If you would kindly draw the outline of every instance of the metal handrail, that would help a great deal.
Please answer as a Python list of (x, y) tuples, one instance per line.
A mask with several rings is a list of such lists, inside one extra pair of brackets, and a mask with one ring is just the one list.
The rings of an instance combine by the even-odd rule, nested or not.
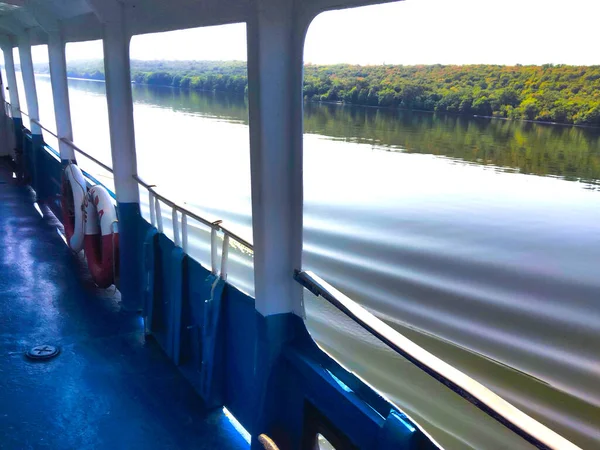
[[(156, 186), (147, 183), (137, 175), (134, 175), (133, 178), (144, 187), (151, 192), (153, 196), (172, 208), (180, 212), (185, 216), (188, 216), (218, 232), (220, 231), (225, 235), (241, 244), (248, 249), (253, 250), (252, 244), (246, 240), (220, 224), (221, 221), (211, 222), (204, 218), (179, 205), (163, 196), (154, 189)], [(74, 150), (109, 172), (114, 173), (113, 169), (92, 156), (80, 148), (70, 140), (66, 138), (61, 138), (51, 130), (45, 127), (39, 120), (32, 118), (26, 113), (19, 109), (20, 113), (30, 118), (30, 121), (36, 124), (41, 128), (60, 141), (70, 146)], [(5, 101), (6, 105), (11, 105), (9, 102)], [(187, 235), (185, 241), (187, 244)]]
[(315, 295), (322, 297), (343, 313), (398, 354), (493, 418), (512, 431), (539, 449), (581, 450), (577, 446), (523, 412), (481, 384), (416, 344), (401, 334), (361, 306), (337, 290), (315, 274), (309, 271), (296, 271), (294, 279)]
[(68, 145), (76, 151), (95, 163), (110, 173), (114, 173), (113, 169), (109, 166), (103, 163), (97, 159), (93, 157), (81, 149), (73, 143), (73, 142), (66, 138), (60, 138), (60, 142), (61, 141)]
[[(81, 149), (75, 144), (70, 140), (66, 138), (61, 138), (55, 133), (44, 126), (37, 120), (30, 117), (30, 121), (34, 123), (60, 141), (61, 141), (69, 146), (74, 150), (81, 154), (101, 167), (111, 173), (114, 173), (113, 169), (109, 166), (103, 163), (86, 152)], [(21, 111), (22, 115), (24, 113)]]
[(205, 225), (216, 232), (220, 232), (251, 250), (253, 250), (253, 245), (243, 238), (221, 225), (221, 221), (220, 220), (212, 222), (185, 208), (160, 194), (156, 190), (156, 185), (150, 184), (146, 182), (138, 175), (134, 175), (133, 177), (136, 181), (150, 192), (152, 193), (153, 197), (157, 198), (168, 206), (181, 212), (183, 215), (188, 216)]
[[(111, 173), (114, 173), (113, 169), (109, 166), (103, 163), (86, 152), (80, 148), (70, 140), (66, 138), (61, 138), (55, 133), (49, 129), (44, 126), (39, 120), (33, 118), (22, 110), (18, 109), (19, 113), (29, 118), (31, 122), (35, 123), (37, 125), (42, 129), (60, 141), (61, 141), (69, 146), (74, 150), (95, 163), (104, 169)], [(13, 106), (10, 102), (5, 101), (5, 105)]]

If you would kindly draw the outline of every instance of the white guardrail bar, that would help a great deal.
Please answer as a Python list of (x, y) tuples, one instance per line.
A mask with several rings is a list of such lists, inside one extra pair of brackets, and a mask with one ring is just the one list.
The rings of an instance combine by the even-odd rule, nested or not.
[(580, 448), (523, 412), (481, 384), (411, 341), (371, 313), (310, 271), (297, 271), (293, 278), (315, 295), (322, 297), (401, 356), (505, 426), (539, 449), (564, 450), (581, 450)]

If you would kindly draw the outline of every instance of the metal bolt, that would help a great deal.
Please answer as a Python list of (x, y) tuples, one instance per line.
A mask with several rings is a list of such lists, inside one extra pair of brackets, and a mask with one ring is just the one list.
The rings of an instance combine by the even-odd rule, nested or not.
[(32, 348), (26, 352), (26, 356), (31, 359), (39, 360), (43, 360), (52, 358), (58, 355), (59, 351), (60, 351), (58, 347), (50, 345), (44, 344), (46, 345), (39, 345)]

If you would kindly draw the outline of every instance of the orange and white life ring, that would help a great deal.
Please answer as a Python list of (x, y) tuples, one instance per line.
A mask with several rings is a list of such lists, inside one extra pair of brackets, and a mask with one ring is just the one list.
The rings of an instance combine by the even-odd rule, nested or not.
[(65, 168), (63, 174), (61, 188), (61, 205), (63, 220), (62, 219), (68, 245), (73, 251), (78, 252), (83, 248), (84, 234), (84, 211), (83, 206), (86, 195), (87, 187), (83, 174), (77, 165), (70, 163)]
[(114, 283), (118, 273), (119, 251), (119, 242), (118, 223), (116, 210), (109, 192), (102, 186), (98, 185), (89, 189), (85, 202), (85, 229), (84, 248), (89, 270), (96, 285), (102, 288), (108, 287)]

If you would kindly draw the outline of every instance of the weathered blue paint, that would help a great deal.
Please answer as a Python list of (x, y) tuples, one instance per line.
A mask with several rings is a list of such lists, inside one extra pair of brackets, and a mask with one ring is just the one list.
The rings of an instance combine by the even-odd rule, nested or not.
[(55, 150), (45, 144), (38, 153), (37, 161), (38, 163), (37, 171), (39, 175), (41, 188), (41, 193), (38, 193), (38, 200), (48, 205), (52, 211), (57, 217), (62, 218), (61, 201), (61, 187), (63, 168), (58, 152), (54, 151)]
[(227, 284), (225, 289), (224, 306), (224, 311), (226, 335), (225, 342), (225, 371), (226, 375), (225, 404), (229, 410), (233, 413), (247, 430), (252, 432), (257, 412), (254, 408), (254, 398), (257, 387), (254, 376), (256, 356), (256, 339), (258, 322), (254, 319), (256, 314), (254, 300), (231, 285)]
[(182, 310), (184, 291), (184, 279), (186, 268), (187, 256), (180, 247), (175, 247), (171, 253), (171, 268), (170, 283), (171, 287), (170, 291), (171, 295), (170, 302), (171, 306), (170, 317), (171, 320), (169, 326), (171, 331), (169, 355), (176, 365), (179, 365), (180, 351), (180, 334), (181, 326)]
[(391, 411), (386, 420), (379, 437), (379, 450), (392, 450), (397, 449), (400, 445), (408, 443), (409, 447), (416, 448), (420, 448), (417, 441), (419, 434), (407, 418), (396, 411)]
[(143, 314), (145, 325), (145, 330), (146, 334), (151, 334), (154, 312), (154, 302), (155, 258), (156, 249), (158, 238), (158, 230), (153, 227), (149, 227), (144, 234), (144, 239), (142, 245), (142, 269), (138, 275), (137, 273), (139, 285), (138, 293), (143, 300)]
[(134, 311), (140, 311), (142, 307), (142, 299), (139, 286), (140, 270), (142, 266), (142, 241), (140, 233), (140, 224), (141, 216), (139, 203), (118, 203), (117, 208), (119, 224), (119, 245), (120, 249), (119, 266), (119, 282), (118, 286), (121, 293), (123, 306), (128, 309)]
[(22, 171), (22, 177), (24, 182), (29, 183), (35, 190), (34, 181), (34, 169), (33, 165), (34, 161), (32, 150), (32, 139), (29, 130), (23, 128), (21, 134), (22, 139), (21, 142), (22, 154), (22, 158), (19, 169)]
[[(266, 377), (265, 390), (254, 407), (258, 414), (253, 430), (254, 439), (262, 432), (270, 435), (285, 448), (300, 449), (307, 441), (309, 430), (314, 430), (311, 424), (325, 422), (333, 434), (329, 441), (335, 441), (336, 433), (345, 447), (351, 445), (357, 448), (390, 449), (433, 449), (437, 448), (415, 425), (411, 420), (348, 372), (318, 348), (308, 333), (302, 320), (291, 313), (258, 318), (260, 331), (259, 345), (274, 345), (272, 349), (262, 349), (262, 354), (271, 359), (271, 367), (261, 367), (261, 360), (257, 359), (257, 373), (264, 372), (261, 376)], [(351, 386), (360, 384), (360, 390), (355, 390)], [(257, 442), (253, 440), (253, 447), (257, 448)], [(349, 386), (343, 380), (349, 380)]]
[(320, 350), (308, 333), (302, 319), (291, 313), (264, 317), (255, 310), (253, 299), (221, 280), (186, 255), (163, 234), (149, 225), (145, 234), (143, 273), (146, 286), (146, 311), (148, 330), (167, 354), (178, 364), (181, 371), (210, 407), (226, 406), (253, 435), (253, 447), (257, 446), (256, 437), (263, 432), (269, 435), (283, 448), (299, 449), (306, 445), (307, 431), (317, 433), (310, 427), (323, 420), (341, 437), (343, 444), (364, 448), (434, 449), (434, 445), (409, 419), (378, 394)]
[(31, 134), (31, 147), (33, 186), (34, 190), (38, 193), (38, 199), (45, 197), (46, 193), (44, 190), (45, 186), (43, 180), (44, 178), (41, 172), (41, 162), (40, 160), (44, 145), (43, 136), (40, 134)]
[(204, 317), (202, 331), (202, 363), (200, 375), (200, 392), (208, 405), (219, 406), (223, 404), (224, 372), (224, 358), (223, 345), (225, 328), (222, 319), (222, 310), (225, 282), (219, 277), (211, 273), (204, 281), (202, 285), (202, 295), (199, 299), (204, 305)]
[(197, 391), (201, 392), (201, 382), (200, 377), (202, 361), (202, 335), (205, 312), (204, 303), (200, 300), (202, 296), (203, 282), (211, 272), (194, 260), (186, 256), (183, 262), (182, 291), (180, 327), (174, 329), (175, 340), (179, 342), (179, 352), (176, 356), (181, 370)]
[(23, 133), (23, 125), (22, 118), (18, 117), (20, 118), (13, 118), (14, 129), (15, 137), (15, 142), (16, 148), (18, 151), (22, 151)]
[(145, 257), (144, 258), (149, 288), (146, 300), (145, 311), (150, 330), (167, 355), (182, 367), (207, 404), (214, 407), (223, 405), (223, 341), (224, 331), (221, 318), (222, 300), (225, 283), (188, 258), (179, 247), (175, 246), (164, 234), (159, 234), (153, 228), (146, 233)]
[(154, 274), (153, 285), (152, 308), (153, 312), (150, 324), (152, 334), (168, 355), (171, 349), (170, 343), (172, 342), (170, 325), (171, 321), (171, 310), (169, 302), (171, 295), (169, 291), (169, 281), (171, 270), (170, 264), (171, 264), (170, 256), (175, 246), (164, 234), (160, 233), (157, 236), (157, 244), (154, 248)]
[[(43, 219), (35, 212), (30, 191), (13, 183), (12, 169), (0, 170), (0, 228), (5, 231), (0, 236), (0, 338), (0, 446), (7, 448), (24, 448), (167, 449), (241, 449), (249, 447), (220, 411), (209, 411), (190, 385), (152, 341), (146, 341), (138, 314), (124, 310), (112, 290), (96, 290), (81, 260), (73, 255), (56, 233), (57, 224), (50, 214)], [(41, 343), (60, 345), (61, 355), (47, 362), (31, 362), (23, 356), (26, 349)]]
[[(302, 441), (302, 432), (303, 426), (301, 418), (303, 407), (301, 398), (296, 395), (298, 391), (297, 380), (282, 364), (283, 351), (293, 340), (296, 334), (304, 328), (302, 321), (299, 317), (291, 313), (270, 315), (266, 317), (255, 311), (256, 332), (255, 377), (255, 386), (252, 408), (256, 411), (252, 427), (252, 448), (260, 448), (257, 438), (261, 433), (265, 433), (272, 437), (285, 448), (294, 448), (294, 442), (298, 446)], [(285, 402), (287, 411), (277, 413), (277, 409), (281, 407), (284, 396), (288, 397)], [(288, 423), (283, 425), (280, 420), (284, 420)]]

